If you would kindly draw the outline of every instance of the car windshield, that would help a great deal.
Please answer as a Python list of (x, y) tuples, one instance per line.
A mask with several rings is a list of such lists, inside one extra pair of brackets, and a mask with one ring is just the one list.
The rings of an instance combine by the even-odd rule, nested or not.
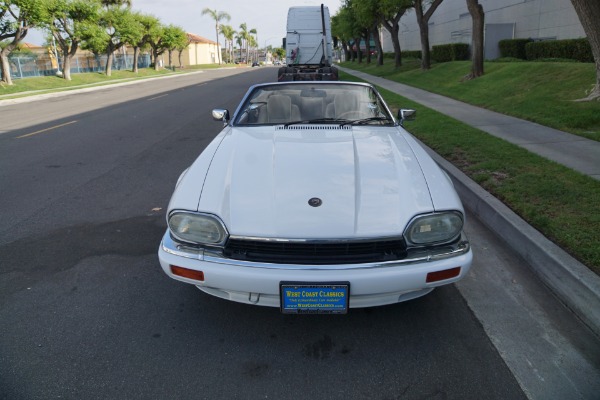
[(301, 83), (282, 84), (256, 87), (245, 100), (235, 121), (235, 125), (251, 126), (262, 125), (324, 124), (355, 125), (393, 125), (394, 121), (387, 108), (373, 88), (369, 86), (334, 83), (311, 84)]

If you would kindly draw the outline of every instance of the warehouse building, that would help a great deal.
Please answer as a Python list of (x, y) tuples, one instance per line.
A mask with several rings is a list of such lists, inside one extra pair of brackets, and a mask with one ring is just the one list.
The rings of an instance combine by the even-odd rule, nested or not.
[[(498, 42), (503, 39), (528, 38), (539, 40), (569, 39), (587, 37), (570, 0), (479, 0), (485, 12), (485, 39), (484, 50), (486, 59), (494, 59), (499, 57)], [(472, 20), (465, 0), (444, 0), (435, 12), (429, 21), (429, 34), (430, 46), (453, 43), (471, 43), (472, 27)], [(402, 50), (421, 50), (419, 29), (414, 9), (410, 9), (400, 20), (400, 44)], [(386, 29), (381, 28), (383, 52), (394, 52), (389, 33)]]

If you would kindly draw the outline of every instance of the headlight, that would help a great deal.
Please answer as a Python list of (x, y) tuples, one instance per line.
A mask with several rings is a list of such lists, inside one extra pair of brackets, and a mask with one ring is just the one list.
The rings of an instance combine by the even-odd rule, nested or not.
[(174, 212), (170, 214), (168, 221), (169, 228), (173, 236), (177, 239), (184, 242), (213, 246), (220, 246), (224, 244), (227, 238), (227, 232), (222, 222), (216, 217), (211, 215), (186, 212)]
[(415, 217), (408, 226), (405, 232), (405, 236), (407, 243), (420, 246), (425, 245), (440, 244), (449, 242), (457, 238), (461, 233), (463, 225), (463, 216), (458, 212), (443, 212)]

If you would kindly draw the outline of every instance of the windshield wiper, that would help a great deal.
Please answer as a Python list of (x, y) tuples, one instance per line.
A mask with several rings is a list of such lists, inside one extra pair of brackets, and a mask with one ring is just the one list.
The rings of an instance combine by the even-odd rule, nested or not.
[(284, 127), (287, 127), (291, 125), (302, 124), (327, 123), (338, 123), (341, 125), (346, 124), (351, 122), (353, 122), (347, 119), (331, 118), (316, 118), (318, 119), (304, 120), (294, 121), (284, 124)]
[(354, 120), (345, 122), (341, 124), (341, 126), (346, 125), (359, 125), (368, 123), (374, 121), (386, 121), (393, 122), (392, 118), (386, 117), (376, 116), (378, 117), (372, 117)]

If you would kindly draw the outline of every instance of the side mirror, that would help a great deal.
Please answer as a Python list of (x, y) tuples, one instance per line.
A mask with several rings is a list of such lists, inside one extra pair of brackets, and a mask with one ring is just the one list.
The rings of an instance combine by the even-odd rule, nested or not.
[(410, 121), (415, 120), (416, 116), (416, 110), (410, 109), (400, 109), (398, 112), (398, 119), (400, 120), (400, 124), (402, 125), (404, 121)]
[(221, 121), (225, 124), (227, 124), (230, 118), (228, 109), (213, 109), (212, 111), (212, 115), (213, 119), (217, 121)]

